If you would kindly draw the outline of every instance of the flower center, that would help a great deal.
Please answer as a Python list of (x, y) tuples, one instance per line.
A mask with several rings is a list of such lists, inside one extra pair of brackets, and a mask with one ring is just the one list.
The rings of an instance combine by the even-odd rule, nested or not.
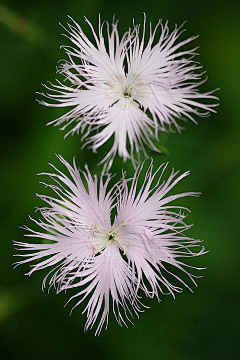
[(116, 234), (111, 232), (108, 234), (108, 241), (115, 241), (116, 239)]
[(131, 93), (131, 89), (124, 89), (122, 94), (124, 94), (122, 95), (126, 98), (131, 98), (132, 94)]
[[(125, 99), (129, 99), (130, 103), (134, 104), (138, 106), (139, 98), (146, 97), (147, 93), (146, 84), (144, 84), (139, 76), (135, 74), (128, 75), (122, 74), (112, 74), (108, 83), (107, 82), (106, 96), (112, 100), (112, 106), (113, 106), (124, 98)], [(128, 104), (124, 102), (125, 108)]]
[(113, 242), (116, 242), (116, 245), (120, 247), (123, 251), (124, 255), (126, 254), (126, 249), (130, 244), (126, 243), (126, 242), (121, 240), (119, 236), (117, 235), (117, 231), (123, 227), (124, 226), (128, 225), (127, 222), (123, 222), (115, 229), (110, 231), (101, 228), (97, 225), (93, 226), (90, 231), (91, 234), (90, 241), (92, 244), (94, 253), (96, 256), (99, 252), (101, 254), (108, 245)]

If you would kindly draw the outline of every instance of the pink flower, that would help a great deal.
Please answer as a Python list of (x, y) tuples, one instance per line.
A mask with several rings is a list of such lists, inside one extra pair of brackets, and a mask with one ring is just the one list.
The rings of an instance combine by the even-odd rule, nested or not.
[(167, 180), (163, 181), (162, 178), (167, 166), (163, 164), (154, 173), (152, 162), (146, 171), (143, 185), (139, 185), (139, 178), (143, 171), (144, 164), (137, 169), (133, 178), (127, 180), (125, 176), (109, 190), (110, 175), (101, 176), (99, 180), (96, 176), (92, 176), (86, 166), (86, 172), (78, 171), (74, 160), (73, 167), (60, 156), (60, 161), (65, 165), (69, 173), (70, 178), (53, 166), (55, 173), (43, 173), (54, 180), (54, 184), (48, 185), (55, 193), (55, 197), (38, 195), (47, 205), (39, 210), (43, 220), (33, 220), (39, 227), (40, 231), (33, 230), (25, 226), (23, 228), (29, 232), (24, 236), (39, 239), (36, 243), (14, 241), (14, 245), (22, 252), (16, 255), (24, 258), (14, 265), (33, 262), (28, 275), (45, 268), (52, 268), (43, 281), (43, 289), (49, 282), (49, 288), (54, 287), (57, 292), (76, 289), (76, 293), (69, 300), (77, 299), (74, 307), (80, 305), (87, 297), (88, 301), (85, 311), (87, 316), (85, 330), (91, 329), (97, 321), (96, 335), (99, 335), (104, 324), (107, 328), (109, 311), (111, 307), (118, 323), (126, 325), (126, 320), (142, 311), (144, 306), (140, 301), (139, 290), (143, 291), (148, 297), (156, 297), (160, 301), (159, 295), (164, 292), (175, 297), (174, 292), (181, 292), (182, 288), (171, 284), (169, 277), (177, 280), (192, 291), (187, 283), (172, 272), (168, 266), (175, 267), (189, 277), (195, 285), (195, 276), (188, 272), (189, 265), (185, 264), (181, 259), (206, 253), (204, 248), (199, 246), (200, 241), (187, 237), (184, 233), (190, 226), (185, 223), (185, 208), (170, 204), (174, 201), (187, 196), (198, 196), (194, 191), (170, 195), (169, 193), (181, 179), (190, 173), (186, 172), (181, 175), (173, 170)]
[(117, 22), (113, 20), (112, 27), (106, 22), (106, 36), (104, 36), (104, 24), (99, 20), (98, 35), (89, 21), (85, 18), (92, 31), (95, 43), (91, 42), (77, 23), (72, 20), (74, 24), (68, 24), (67, 35), (73, 46), (62, 46), (68, 56), (68, 61), (63, 61), (58, 70), (66, 82), (65, 84), (57, 80), (56, 84), (44, 85), (48, 92), (42, 95), (51, 101), (39, 101), (45, 106), (72, 108), (67, 113), (48, 124), (62, 125), (62, 130), (69, 128), (67, 134), (84, 133), (82, 140), (91, 145), (95, 153), (104, 143), (113, 137), (113, 146), (102, 161), (108, 171), (117, 152), (125, 162), (129, 157), (135, 165), (134, 150), (138, 155), (141, 149), (145, 154), (144, 144), (159, 152), (158, 148), (153, 144), (152, 139), (158, 140), (158, 131), (166, 131), (175, 128), (180, 132), (183, 128), (178, 124), (178, 120), (191, 120), (196, 123), (194, 116), (208, 116), (219, 105), (210, 101), (219, 99), (212, 94), (217, 90), (201, 93), (197, 88), (207, 80), (201, 78), (205, 72), (199, 71), (202, 67), (195, 59), (197, 47), (190, 50), (184, 47), (197, 38), (196, 36), (177, 42), (184, 31), (181, 26), (177, 27), (170, 33), (167, 22), (159, 21), (153, 31), (150, 22), (150, 32), (149, 39), (145, 40), (146, 17), (144, 17), (142, 36), (140, 32), (140, 25), (133, 25), (133, 29), (128, 30), (120, 40), (117, 26)]

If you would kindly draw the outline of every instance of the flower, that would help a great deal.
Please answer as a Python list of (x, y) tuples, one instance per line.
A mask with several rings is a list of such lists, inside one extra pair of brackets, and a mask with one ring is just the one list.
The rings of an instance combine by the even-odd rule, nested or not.
[(21, 253), (16, 255), (25, 258), (14, 265), (34, 262), (28, 275), (45, 268), (52, 268), (43, 280), (43, 290), (48, 280), (49, 288), (54, 287), (57, 292), (76, 289), (76, 293), (70, 297), (69, 301), (77, 298), (74, 308), (88, 298), (88, 302), (83, 312), (87, 312), (87, 320), (85, 330), (91, 329), (99, 317), (96, 333), (98, 336), (104, 324), (108, 324), (108, 317), (111, 307), (118, 323), (127, 325), (126, 320), (142, 311), (144, 306), (140, 301), (140, 293), (144, 292), (150, 299), (156, 296), (159, 301), (159, 293), (170, 293), (175, 298), (174, 292), (181, 292), (182, 288), (172, 284), (170, 278), (178, 281), (192, 291), (188, 283), (173, 272), (174, 266), (196, 285), (195, 276), (186, 270), (191, 266), (184, 263), (181, 258), (205, 254), (204, 248), (199, 246), (200, 241), (187, 237), (184, 233), (190, 226), (185, 223), (186, 216), (182, 211), (189, 211), (184, 207), (169, 205), (175, 200), (189, 196), (198, 196), (194, 191), (168, 195), (177, 183), (190, 173), (186, 172), (181, 175), (173, 170), (167, 180), (163, 181), (162, 177), (167, 167), (164, 163), (154, 173), (152, 161), (147, 171), (143, 184), (139, 186), (139, 178), (143, 172), (144, 163), (136, 171), (133, 178), (129, 179), (124, 176), (109, 190), (110, 175), (104, 175), (99, 178), (91, 175), (87, 167), (84, 172), (78, 170), (74, 161), (72, 166), (59, 155), (60, 161), (65, 165), (70, 175), (70, 178), (53, 166), (55, 173), (43, 173), (55, 181), (52, 185), (45, 185), (52, 189), (56, 197), (38, 195), (48, 206), (38, 209), (44, 220), (33, 220), (40, 230), (34, 230), (26, 226), (22, 227), (28, 232), (25, 236), (40, 239), (35, 243), (13, 241)]
[(65, 136), (78, 132), (85, 133), (81, 140), (86, 139), (84, 146), (90, 143), (94, 153), (111, 138), (113, 142), (112, 147), (101, 163), (105, 163), (105, 168), (109, 169), (117, 152), (124, 161), (130, 158), (135, 166), (134, 150), (139, 154), (142, 149), (146, 155), (144, 143), (153, 150), (160, 152), (157, 147), (153, 144), (152, 139), (158, 140), (158, 132), (170, 130), (174, 127), (180, 132), (183, 128), (177, 123), (178, 119), (185, 121), (189, 119), (196, 123), (193, 115), (206, 116), (215, 111), (216, 104), (209, 101), (219, 99), (213, 94), (216, 90), (200, 94), (198, 87), (206, 81), (201, 79), (205, 72), (198, 72), (203, 67), (193, 59), (196, 54), (197, 47), (189, 50), (183, 48), (197, 38), (196, 36), (177, 42), (183, 32), (182, 28), (184, 24), (170, 32), (167, 21), (164, 25), (160, 19), (153, 31), (150, 23), (149, 41), (145, 41), (146, 18), (144, 15), (143, 31), (140, 35), (140, 25), (133, 25), (133, 29), (129, 29), (120, 40), (117, 26), (117, 22), (113, 20), (112, 27), (106, 22), (106, 36), (104, 36), (104, 26), (99, 17), (99, 27), (97, 35), (89, 20), (85, 19), (91, 29), (95, 43), (91, 42), (77, 23), (73, 19), (73, 25), (68, 23), (67, 35), (73, 46), (62, 46), (68, 57), (68, 61), (62, 61), (57, 71), (64, 77), (65, 84), (59, 81), (55, 84), (44, 85), (48, 92), (42, 95), (51, 101), (38, 101), (44, 105), (54, 107), (68, 107), (73, 108), (65, 114), (48, 124), (63, 125), (61, 130), (70, 129)]

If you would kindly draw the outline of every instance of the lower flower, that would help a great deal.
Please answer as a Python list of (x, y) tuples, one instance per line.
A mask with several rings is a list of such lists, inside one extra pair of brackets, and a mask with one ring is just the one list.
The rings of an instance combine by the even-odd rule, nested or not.
[[(14, 244), (21, 253), (16, 255), (23, 257), (15, 266), (34, 261), (28, 276), (39, 269), (52, 268), (43, 281), (43, 289), (47, 282), (59, 292), (76, 288), (77, 292), (68, 301), (76, 300), (73, 309), (87, 299), (87, 305), (84, 310), (87, 314), (86, 330), (91, 329), (97, 321), (96, 335), (100, 335), (103, 325), (107, 327), (109, 313), (111, 307), (118, 323), (127, 325), (126, 321), (143, 310), (145, 306), (140, 301), (141, 292), (152, 298), (156, 296), (159, 301), (159, 294), (170, 294), (175, 298), (175, 292), (181, 292), (183, 288), (173, 285), (170, 281), (170, 276), (192, 291), (188, 284), (169, 269), (175, 267), (189, 277), (192, 283), (196, 285), (195, 276), (188, 271), (189, 268), (200, 269), (186, 264), (179, 259), (204, 254), (205, 249), (199, 245), (200, 241), (187, 237), (184, 232), (191, 226), (185, 223), (187, 209), (179, 206), (169, 205), (172, 201), (188, 196), (197, 196), (198, 193), (188, 192), (171, 195), (169, 193), (179, 181), (190, 173), (186, 172), (181, 175), (173, 170), (167, 180), (163, 181), (162, 177), (167, 165), (163, 164), (154, 173), (152, 161), (145, 174), (145, 178), (141, 186), (139, 178), (146, 164), (139, 166), (133, 178), (127, 180), (124, 174), (121, 180), (108, 190), (111, 175), (104, 175), (98, 179), (96, 175), (92, 176), (86, 166), (85, 173), (78, 170), (74, 160), (72, 166), (60, 156), (57, 156), (69, 171), (69, 177), (54, 167), (54, 173), (42, 173), (53, 180), (53, 185), (46, 185), (56, 193), (54, 197), (38, 195), (48, 206), (38, 209), (43, 219), (34, 221), (41, 230), (37, 231), (24, 226), (27, 232), (26, 236), (39, 239), (39, 243), (19, 242), (14, 240)], [(113, 213), (117, 213), (112, 221)]]

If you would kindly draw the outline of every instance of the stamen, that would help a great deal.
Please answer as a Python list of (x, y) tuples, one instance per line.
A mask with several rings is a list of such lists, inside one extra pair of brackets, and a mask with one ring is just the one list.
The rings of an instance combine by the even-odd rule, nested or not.
[[(125, 226), (129, 225), (127, 221), (122, 221), (117, 228), (112, 230), (113, 231), (108, 231), (100, 228), (98, 225), (94, 225), (90, 230), (90, 234), (94, 237), (97, 237), (98, 244), (95, 243), (95, 239), (89, 239), (93, 244), (93, 249), (94, 255), (101, 254), (106, 247), (107, 247), (109, 243), (117, 242), (120, 246), (123, 251), (123, 255), (126, 255), (127, 249), (127, 247), (131, 245), (133, 243), (126, 243), (121, 241), (119, 237), (116, 233), (119, 230), (124, 226)], [(99, 237), (98, 234), (100, 234), (105, 235), (100, 237)]]
[(95, 254), (96, 256), (99, 252), (101, 255), (102, 251), (102, 250), (99, 244), (95, 244), (97, 245), (93, 245), (94, 256)]
[(114, 231), (115, 232), (122, 228), (123, 226), (127, 226), (128, 224), (128, 222), (126, 221), (124, 221), (121, 223), (120, 224)]

